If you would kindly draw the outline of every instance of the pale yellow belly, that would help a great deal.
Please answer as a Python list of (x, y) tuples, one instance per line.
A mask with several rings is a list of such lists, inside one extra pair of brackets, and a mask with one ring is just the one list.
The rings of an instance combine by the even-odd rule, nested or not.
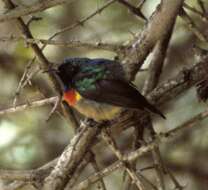
[(121, 107), (113, 106), (112, 106), (108, 104), (102, 103), (98, 103), (94, 101), (86, 99), (81, 98), (74, 106), (75, 109), (85, 116), (89, 118), (91, 118), (95, 120), (96, 121), (111, 120), (116, 117), (120, 113), (122, 109)]

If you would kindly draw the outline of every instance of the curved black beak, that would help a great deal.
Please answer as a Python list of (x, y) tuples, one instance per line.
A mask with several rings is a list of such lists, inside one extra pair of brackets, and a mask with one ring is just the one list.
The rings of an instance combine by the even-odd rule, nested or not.
[(58, 70), (54, 68), (48, 68), (50, 69), (43, 70), (42, 73), (55, 72), (56, 72), (57, 74)]

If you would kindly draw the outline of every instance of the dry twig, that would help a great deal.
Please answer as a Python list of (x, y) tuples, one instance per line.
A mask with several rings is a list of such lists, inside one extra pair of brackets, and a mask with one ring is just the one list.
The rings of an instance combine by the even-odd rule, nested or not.
[(52, 7), (63, 4), (67, 3), (71, 3), (75, 1), (73, 0), (69, 2), (68, 0), (45, 0), (43, 1), (38, 1), (37, 3), (31, 4), (33, 5), (23, 7), (23, 6), (16, 7), (15, 6), (13, 10), (9, 10), (11, 9), (7, 7), (9, 11), (8, 10), (6, 14), (0, 15), (0, 22), (3, 22), (8, 21), (12, 19), (18, 19), (20, 17), (32, 14), (33, 13), (39, 12)]

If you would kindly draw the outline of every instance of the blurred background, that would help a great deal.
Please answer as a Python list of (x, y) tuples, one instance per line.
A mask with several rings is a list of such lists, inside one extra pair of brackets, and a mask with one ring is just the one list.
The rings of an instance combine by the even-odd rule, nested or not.
[[(13, 113), (0, 115), (0, 168), (7, 169), (30, 169), (39, 167), (61, 154), (64, 148), (69, 142), (75, 132), (68, 124), (65, 119), (58, 114), (54, 114), (47, 122), (46, 120), (53, 106), (54, 105), (46, 105)], [(180, 183), (186, 186), (186, 189), (193, 190), (207, 190), (208, 184), (208, 135), (207, 124), (208, 120), (204, 120), (197, 128), (186, 131), (170, 142), (161, 145), (162, 155), (164, 161), (176, 176)], [(142, 30), (146, 22), (129, 12), (127, 8), (121, 4), (115, 2), (103, 11), (80, 26), (59, 35), (55, 39), (64, 41), (77, 40), (83, 42), (91, 42), (93, 43), (102, 42), (114, 44), (121, 44), (133, 39), (135, 34)], [(24, 41), (20, 40), (3, 40), (4, 37), (21, 36), (13, 22), (0, 23), (0, 111), (12, 106), (19, 83), (26, 67), (30, 62), (34, 55), (32, 51)], [(47, 39), (52, 35), (64, 27), (72, 25), (84, 18), (101, 7), (107, 1), (101, 0), (78, 0), (70, 3), (48, 9), (40, 13), (33, 15), (42, 18), (30, 24), (30, 28), (35, 38), (42, 39)], [(165, 81), (169, 78), (173, 77), (182, 69), (196, 63), (197, 60), (193, 52), (193, 44), (208, 49), (208, 43), (199, 41), (188, 28), (186, 23), (179, 17), (178, 17), (168, 51), (163, 72), (161, 77), (161, 81)], [(206, 109), (206, 103), (199, 102), (196, 96), (196, 90), (192, 88), (161, 107), (167, 118), (166, 121), (158, 118), (154, 118), (154, 127), (157, 132), (163, 132), (176, 127), (193, 116)], [(47, 97), (51, 97), (55, 95), (47, 78), (38, 67), (37, 62), (34, 62), (28, 72), (34, 74), (29, 84), (19, 91), (17, 98), (16, 105), (22, 104)], [(44, 53), (50, 62), (59, 63), (66, 57), (87, 57), (94, 58), (99, 57), (113, 59), (116, 55), (114, 52), (92, 48), (78, 47), (71, 48), (61, 46), (49, 45), (44, 49)], [(119, 170), (117, 170), (105, 179), (108, 189), (121, 189), (123, 173)], [(105, 167), (115, 159), (110, 150), (102, 146), (99, 149), (99, 155), (98, 159), (101, 168)], [(131, 143), (131, 128), (126, 132), (121, 134), (117, 139), (122, 150), (128, 150)], [(202, 32), (208, 35), (208, 21), (202, 19), (192, 12), (186, 10), (195, 22)], [(148, 18), (152, 13), (157, 5), (161, 1), (153, 0), (147, 0), (142, 7), (143, 14)], [(147, 154), (139, 160), (137, 166), (139, 170), (152, 164), (151, 156)], [(146, 75), (145, 71), (139, 72), (135, 81), (139, 89), (142, 89)], [(16, 0), (15, 3), (20, 6), (28, 6), (40, 0)], [(156, 180), (154, 170), (148, 170), (143, 173), (154, 183)], [(196, 0), (187, 0), (186, 3), (200, 10)], [(5, 12), (3, 2), (0, 1), (0, 15)], [(85, 171), (85, 176), (92, 172), (92, 168), (88, 167)], [(144, 68), (147, 69), (151, 54), (145, 62)], [(137, 5), (139, 1), (134, 0), (130, 1), (133, 5)], [(205, 5), (208, 11), (208, 2), (204, 0)], [(24, 17), (25, 21), (29, 20), (29, 17)], [(169, 184), (169, 187), (173, 187), (173, 184)], [(167, 180), (167, 184), (172, 182)]]

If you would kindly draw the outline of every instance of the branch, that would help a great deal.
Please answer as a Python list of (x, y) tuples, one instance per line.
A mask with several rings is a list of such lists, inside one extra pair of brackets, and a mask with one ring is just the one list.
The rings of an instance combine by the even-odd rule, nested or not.
[[(151, 103), (156, 105), (163, 104), (166, 102), (171, 100), (192, 86), (203, 79), (207, 76), (208, 69), (207, 65), (208, 57), (202, 62), (196, 63), (195, 65), (189, 68), (185, 69), (184, 69), (178, 73), (175, 77), (164, 82), (159, 85), (149, 94), (146, 97)], [(144, 113), (139, 112), (135, 113), (134, 111), (128, 110), (128, 111), (123, 113), (118, 119), (118, 122), (112, 126), (112, 132), (118, 133), (118, 131), (122, 131), (122, 130), (130, 127), (131, 126), (139, 126), (143, 124), (144, 117)]]
[[(106, 8), (116, 1), (117, 0), (111, 0), (107, 2), (101, 7), (91, 14), (77, 22), (71, 25), (61, 29), (53, 34), (48, 40), (49, 41), (50, 41), (57, 36), (65, 32), (73, 29), (81, 25), (82, 25), (90, 19), (97, 15), (99, 13), (100, 13)], [(65, 108), (64, 111), (69, 119), (74, 129), (75, 127), (76, 129), (76, 122), (73, 116), (73, 113), (70, 107), (68, 113)], [(21, 84), (20, 82), (20, 86), (17, 90), (17, 93), (20, 93), (20, 91), (22, 88)], [(41, 48), (42, 52), (47, 45), (47, 44), (44, 44)], [(30, 64), (31, 64), (35, 61), (36, 57), (36, 56), (31, 60)], [(27, 36), (25, 36), (25, 39), (31, 39), (30, 37), (31, 35)], [(24, 74), (22, 77), (22, 80), (25, 80)], [(17, 99), (15, 96), (14, 104), (16, 103), (16, 99)], [(27, 28), (27, 26), (23, 27), (26, 28)], [(50, 74), (54, 74), (52, 73), (47, 73)], [(116, 53), (120, 53), (122, 52), (118, 52)], [(116, 49), (119, 51), (121, 50)], [(7, 1), (9, 0), (4, 0)], [(25, 73), (27, 72), (26, 70)], [(33, 45), (32, 43), (31, 45)], [(36, 45), (35, 43), (34, 45)], [(56, 85), (55, 86), (56, 88)]]
[(170, 40), (174, 26), (175, 23), (173, 23), (166, 35), (161, 38), (156, 44), (153, 51), (153, 57), (150, 64), (148, 76), (144, 84), (143, 93), (145, 95), (152, 91), (157, 85), (161, 74), (165, 59), (167, 50), (169, 45)]
[(75, 184), (80, 176), (81, 173), (86, 166), (90, 163), (93, 158), (91, 158), (95, 155), (92, 155), (89, 151), (89, 153), (85, 155), (85, 159), (79, 164), (73, 176), (67, 184), (65, 188), (68, 189), (72, 189), (72, 188)]
[(95, 139), (95, 136), (98, 134), (99, 130), (98, 126), (90, 127), (84, 125), (80, 131), (75, 135), (71, 141), (69, 146), (67, 147), (58, 160), (57, 164), (56, 165), (48, 177), (46, 177), (45, 181), (44, 179), (43, 190), (59, 190), (64, 188), (70, 180), (72, 177), (78, 166), (83, 159), (87, 151), (89, 151), (92, 143)]
[(205, 3), (201, 0), (197, 0), (198, 3), (203, 13), (206, 14), (206, 12)]
[(189, 88), (195, 84), (199, 81), (201, 81), (206, 75), (207, 77), (208, 68), (206, 62), (208, 61), (208, 57), (202, 62), (196, 63), (196, 64), (189, 68), (184, 69), (177, 74), (176, 76), (171, 79), (167, 80), (167, 81), (162, 83), (155, 88), (151, 93), (147, 95), (148, 100), (154, 104), (156, 103), (159, 104), (165, 102), (166, 100), (170, 100), (178, 95), (185, 90)]
[[(200, 127), (200, 125), (197, 125), (197, 123), (208, 117), (208, 110), (205, 110), (205, 111), (198, 114), (182, 124), (175, 128), (165, 133), (158, 134), (154, 140), (146, 145), (141, 146), (140, 148), (134, 151), (127, 154), (123, 155), (123, 161), (131, 162), (147, 153), (151, 151), (156, 147), (162, 142), (166, 142), (177, 136), (178, 134), (179, 133), (186, 129), (189, 129), (195, 127)], [(123, 167), (123, 162), (119, 160), (115, 162), (101, 171), (90, 176), (85, 180), (81, 182), (72, 190), (81, 190), (85, 189), (90, 185), (96, 182), (102, 177), (102, 178), (108, 175), (112, 172), (119, 168)]]
[(122, 165), (128, 173), (131, 178), (133, 183), (135, 183), (136, 187), (140, 190), (144, 190), (146, 189), (140, 179), (137, 175), (135, 171), (130, 167), (130, 163), (127, 161), (125, 159), (125, 162), (122, 154), (118, 148), (115, 142), (108, 131), (104, 129), (102, 131), (102, 137), (108, 146), (110, 146), (111, 149), (120, 161), (121, 161)]
[[(12, 7), (15, 9), (11, 10), (10, 10), (6, 13), (2, 15), (0, 15), (0, 22), (3, 22), (8, 21), (12, 19), (16, 19), (23, 16), (29, 15), (33, 13), (39, 12), (52, 7), (63, 4), (75, 2), (74, 0), (69, 1), (67, 0), (45, 0), (43, 1), (38, 1), (37, 3), (31, 4), (33, 5), (22, 7), (24, 6)], [(8, 0), (4, 1), (6, 2)], [(9, 7), (8, 9), (10, 9)]]
[[(47, 70), (49, 67), (50, 69), (50, 64), (47, 59), (43, 54), (39, 47), (35, 44), (31, 44), (30, 46), (33, 50), (39, 61), (42, 68), (42, 69)], [(27, 38), (33, 38), (33, 37), (30, 31), (27, 26), (21, 18), (17, 18), (15, 22), (20, 30), (26, 39)], [(55, 74), (50, 72), (51, 73), (47, 73), (49, 77), (53, 83), (55, 88), (60, 95), (61, 93), (61, 87), (60, 83), (56, 77)], [(15, 7), (15, 5), (10, 1), (12, 0), (4, 0), (4, 2), (7, 8), (10, 9), (14, 9)]]
[(198, 28), (197, 26), (192, 19), (187, 13), (184, 9), (181, 9), (180, 15), (181, 17), (188, 26), (189, 28), (198, 39), (203, 42), (208, 42), (208, 37), (201, 32)]
[[(164, 103), (165, 100), (169, 100), (185, 90), (194, 84), (198, 81), (200, 81), (203, 77), (207, 75), (207, 63), (208, 57), (202, 62), (198, 63), (191, 68), (183, 71), (176, 75), (175, 78), (169, 80), (160, 85), (148, 96), (149, 100), (153, 102)], [(116, 162), (116, 163), (105, 169), (100, 172), (92, 177), (88, 178), (90, 179), (81, 184), (85, 186), (91, 182), (95, 182), (101, 177), (99, 176), (104, 176), (122, 166), (122, 163), (118, 162)], [(189, 127), (191, 127), (198, 121), (206, 117), (207, 112), (203, 113), (205, 114), (202, 113), (192, 119), (191, 122), (187, 122), (187, 123), (183, 125), (192, 125)], [(132, 119), (130, 115), (126, 115), (124, 118), (122, 114), (122, 119), (124, 119), (119, 125), (123, 126), (123, 129), (127, 122), (129, 127), (135, 124), (136, 123), (132, 124)], [(44, 166), (40, 172), (46, 171), (45, 170), (49, 171), (53, 169), (54, 161), (53, 166), (52, 164), (48, 166)], [(136, 154), (137, 153), (133, 153), (128, 155), (129, 156), (128, 161), (132, 161), (132, 155)], [(116, 127), (117, 134), (119, 132), (117, 127), (119, 126), (115, 125), (111, 127), (113, 131)], [(144, 154), (146, 149), (142, 145), (142, 149), (139, 150)], [(137, 117), (139, 122), (143, 118), (137, 114), (136, 119)], [(177, 129), (173, 129), (171, 133), (177, 133)], [(187, 71), (190, 78), (187, 78), (187, 74), (183, 73), (187, 73)], [(94, 128), (90, 128), (90, 130), (93, 129), (92, 132), (94, 131)], [(167, 137), (169, 133), (164, 133), (167, 135)], [(76, 153), (78, 154), (77, 150)], [(131, 116), (134, 117), (134, 115)], [(78, 150), (80, 149), (75, 149)]]
[[(57, 159), (55, 159), (53, 160), (39, 168), (32, 170), (5, 170), (1, 169), (0, 172), (0, 177), (1, 181), (2, 179), (10, 181), (16, 181), (10, 184), (12, 190), (13, 189), (19, 189), (21, 185), (21, 187), (23, 187), (28, 184), (35, 184), (36, 186), (40, 186), (40, 184), (47, 175), (48, 177), (49, 172), (53, 169), (53, 167), (57, 161)], [(16, 188), (13, 187), (18, 187)]]
[[(62, 155), (54, 169), (49, 176), (45, 179), (44, 189), (59, 189), (65, 186), (67, 182), (71, 179), (78, 165), (81, 161), (88, 150), (91, 144), (95, 138), (97, 134), (98, 130), (96, 127), (92, 129), (86, 127), (86, 131), (82, 133), (80, 132), (72, 139), (71, 144)], [(135, 67), (139, 66), (138, 65), (138, 61), (142, 61), (151, 50), (154, 46), (157, 40), (162, 36), (163, 36), (170, 23), (170, 24), (174, 21), (182, 1), (177, 0), (175, 1), (171, 1), (163, 0), (159, 11), (152, 16), (152, 18), (147, 26), (141, 36), (140, 43), (138, 39), (137, 40), (132, 47), (131, 53), (136, 53), (141, 51), (142, 56), (138, 59), (135, 58), (134, 65), (135, 71), (131, 70), (133, 67), (130, 66), (130, 69), (127, 68), (127, 71), (132, 78), (136, 71)], [(168, 90), (172, 90), (172, 88), (176, 88), (179, 86), (175, 86), (179, 83), (183, 87), (181, 91), (185, 89), (184, 86), (185, 83), (187, 88), (192, 85), (187, 84), (189, 80), (183, 75), (180, 81), (176, 81), (176, 83), (172, 83), (168, 84)], [(167, 92), (163, 90), (167, 90), (165, 85), (161, 92)], [(35, 53), (38, 47), (34, 48)], [(31, 36), (26, 36), (27, 38), (31, 38)], [(145, 34), (148, 30), (150, 33)], [(127, 55), (131, 58), (131, 54)], [(141, 46), (136, 46), (141, 43)], [(159, 20), (156, 19), (157, 15)], [(161, 24), (164, 27), (160, 27)], [(151, 95), (150, 99), (153, 97)], [(32, 46), (37, 44), (33, 44)], [(157, 95), (160, 93), (156, 93)], [(128, 126), (131, 124), (130, 122)], [(152, 145), (153, 147), (156, 145)], [(154, 99), (154, 93), (153, 96)]]
[[(154, 48), (153, 53), (153, 57), (150, 64), (149, 69), (148, 75), (143, 88), (143, 94), (145, 95), (151, 92), (157, 85), (159, 81), (160, 75), (161, 75), (168, 47), (175, 23), (173, 23), (173, 24), (169, 29), (165, 36), (164, 36), (159, 40)], [(165, 167), (161, 157), (160, 151), (159, 147), (156, 147), (152, 152), (153, 159), (156, 166), (155, 167), (156, 172), (159, 186), (159, 189), (164, 190), (165, 190), (164, 170)], [(150, 130), (151, 138), (154, 138), (155, 132), (153, 127), (151, 117), (149, 120), (149, 124), (148, 129)]]
[(77, 40), (65, 41), (55, 40), (51, 40), (32, 38), (28, 38), (13, 36), (7, 37), (9, 36), (4, 36), (6, 37), (0, 37), (0, 41), (2, 42), (6, 42), (10, 41), (15, 42), (19, 41), (23, 41), (29, 44), (38, 44), (49, 45), (53, 45), (63, 47), (61, 46), (73, 48), (76, 47), (81, 47), (93, 49), (100, 49), (117, 52), (118, 53), (122, 52), (125, 48), (125, 46), (120, 44), (112, 44), (100, 42), (82, 42)]
[(31, 83), (31, 80), (33, 76), (39, 72), (40, 68), (38, 68), (35, 70), (29, 73), (30, 69), (31, 70), (33, 62), (33, 60), (29, 61), (24, 69), (24, 71), (19, 82), (15, 92), (15, 96), (13, 102), (13, 106), (16, 107), (17, 100), (20, 95), (21, 90), (29, 83)]
[(29, 102), (26, 103), (21, 105), (17, 105), (16, 107), (13, 107), (5, 109), (0, 110), (0, 115), (9, 114), (9, 113), (13, 113), (21, 111), (23, 111), (28, 108), (32, 108), (39, 107), (45, 105), (51, 104), (56, 102), (58, 98), (58, 96), (54, 96), (56, 97), (52, 97), (40, 100)]
[[(170, 100), (185, 90), (189, 88), (203, 79), (207, 76), (208, 69), (207, 66), (208, 56), (206, 56), (202, 62), (197, 63), (193, 66), (189, 68), (184, 69), (175, 76), (172, 78), (165, 81), (156, 87), (147, 97), (150, 102), (160, 104), (158, 103), (163, 103), (167, 100)], [(51, 97), (51, 98), (40, 100), (34, 101), (28, 104), (26, 104), (20, 105), (15, 108), (13, 107), (6, 109), (4, 109), (0, 110), (0, 115), (9, 113), (13, 113), (17, 111), (21, 111), (27, 108), (37, 107), (40, 106), (52, 103), (54, 103), (58, 97)], [(126, 120), (125, 116), (123, 119)]]
[[(78, 190), (86, 188), (91, 184), (97, 182), (100, 178), (105, 176), (119, 168), (123, 166), (123, 161), (132, 162), (134, 160), (157, 147), (160, 142), (166, 142), (171, 139), (178, 135), (182, 130), (189, 128), (198, 127), (201, 125), (195, 125), (199, 122), (208, 117), (208, 110), (206, 110), (198, 114), (187, 121), (181, 125), (165, 133), (160, 134), (156, 135), (156, 137), (152, 142), (147, 145), (144, 145), (138, 149), (134, 151), (127, 154), (123, 155), (123, 160), (121, 161), (117, 161), (101, 171), (90, 176), (85, 180), (76, 186), (74, 189)], [(82, 139), (86, 139), (82, 143), (87, 143), (89, 147), (89, 145), (88, 136), (87, 134), (89, 134), (94, 131), (96, 134), (98, 129), (94, 128), (84, 127), (71, 141), (70, 146), (65, 150), (63, 155), (59, 159), (58, 163), (62, 162), (66, 164), (65, 166), (68, 167), (74, 162), (78, 161), (74, 160), (76, 155), (79, 154), (79, 150), (83, 153), (84, 144), (80, 144)], [(22, 177), (19, 176), (19, 172), (13, 171), (4, 170), (0, 170), (0, 175), (2, 179), (8, 179), (25, 180), (25, 181), (38, 178), (40, 181), (40, 176), (45, 175), (46, 177), (48, 173), (52, 169), (54, 165), (57, 161), (57, 158), (49, 163), (40, 168), (35, 171), (24, 171)], [(65, 162), (67, 157), (73, 159), (67, 160), (69, 161), (68, 166)], [(76, 148), (72, 149), (72, 145), (76, 145)], [(68, 152), (70, 154), (66, 157), (65, 157)], [(57, 171), (60, 168), (55, 167)], [(83, 134), (84, 138), (80, 138)], [(66, 172), (66, 168), (62, 171)], [(58, 178), (59, 181), (63, 178)], [(83, 131), (86, 132), (84, 135)], [(78, 149), (77, 148), (80, 148), (81, 145), (81, 149)]]
[(108, 1), (101, 7), (94, 12), (87, 16), (75, 23), (71, 25), (65, 27), (61, 29), (57, 32), (52, 35), (49, 39), (50, 40), (57, 36), (58, 35), (59, 35), (65, 32), (73, 29), (77, 27), (78, 26), (83, 26), (85, 22), (86, 22), (103, 11), (105, 9), (112, 4), (118, 0), (110, 0)]
[(189, 5), (185, 3), (184, 3), (183, 7), (187, 9), (200, 16), (201, 19), (207, 22), (208, 20), (208, 15), (207, 17), (206, 12), (202, 12), (197, 9), (192, 7)]
[[(159, 85), (147, 96), (148, 100), (154, 104), (156, 103), (159, 104), (163, 103), (168, 100), (169, 101), (173, 98), (174, 98), (185, 90), (189, 88), (203, 79), (207, 76), (208, 69), (207, 66), (208, 56), (204, 57), (202, 62), (197, 63), (191, 67), (189, 68), (184, 69), (171, 79), (169, 79)], [(131, 126), (131, 120), (130, 120), (133, 115), (129, 110), (129, 114), (122, 115), (122, 116), (119, 120), (119, 125), (114, 125), (116, 126), (112, 128), (116, 128), (120, 125), (124, 126), (129, 122), (130, 122), (128, 126)], [(44, 101), (46, 103), (49, 101), (46, 99), (44, 100), (40, 100), (36, 102), (36, 101), (31, 103), (31, 106), (35, 105), (34, 106), (34, 107), (44, 105)], [(11, 107), (6, 110), (1, 110), (0, 114), (1, 113), (3, 114), (7, 112), (13, 112), (15, 108)], [(21, 104), (19, 108), (17, 105), (16, 111), (20, 109), (22, 111), (21, 106), (26, 107), (30, 106), (26, 104), (22, 105)], [(56, 97), (52, 97), (50, 98), (55, 100)], [(140, 114), (137, 118), (142, 118)]]
[[(30, 46), (34, 52), (39, 61), (41, 69), (48, 70), (51, 66), (50, 62), (47, 59), (44, 55), (41, 50), (38, 46), (37, 44), (30, 44)], [(60, 97), (62, 93), (62, 85), (54, 72), (48, 72), (47, 75), (48, 75), (50, 80), (52, 83), (54, 88), (59, 95)], [(32, 39), (33, 37), (30, 31), (27, 26), (21, 18), (17, 18), (15, 22), (25, 38), (30, 38)], [(10, 9), (14, 9), (15, 7), (11, 0), (4, 0), (4, 2), (7, 8)], [(73, 115), (69, 113), (67, 115), (70, 120), (71, 124), (74, 128), (76, 128), (75, 125), (76, 125), (76, 121)]]
[(183, 4), (184, 0), (177, 0), (171, 1), (167, 0), (163, 0), (159, 6), (158, 6), (156, 11), (152, 15), (148, 23), (143, 30), (141, 34), (132, 42), (131, 43), (131, 48), (127, 49), (126, 56), (124, 60), (122, 61), (124, 68), (127, 73), (127, 77), (132, 81), (135, 76), (135, 75), (142, 65), (144, 61), (147, 56), (151, 51), (157, 42), (159, 40), (164, 36), (165, 36), (170, 27), (172, 27), (179, 12)]
[[(92, 152), (93, 155), (91, 161), (92, 167), (93, 167), (95, 172), (99, 172), (100, 170), (100, 169), (95, 158), (95, 154), (93, 153)], [(107, 190), (105, 183), (103, 178), (101, 178), (98, 185), (97, 184), (97, 189), (102, 190)]]

